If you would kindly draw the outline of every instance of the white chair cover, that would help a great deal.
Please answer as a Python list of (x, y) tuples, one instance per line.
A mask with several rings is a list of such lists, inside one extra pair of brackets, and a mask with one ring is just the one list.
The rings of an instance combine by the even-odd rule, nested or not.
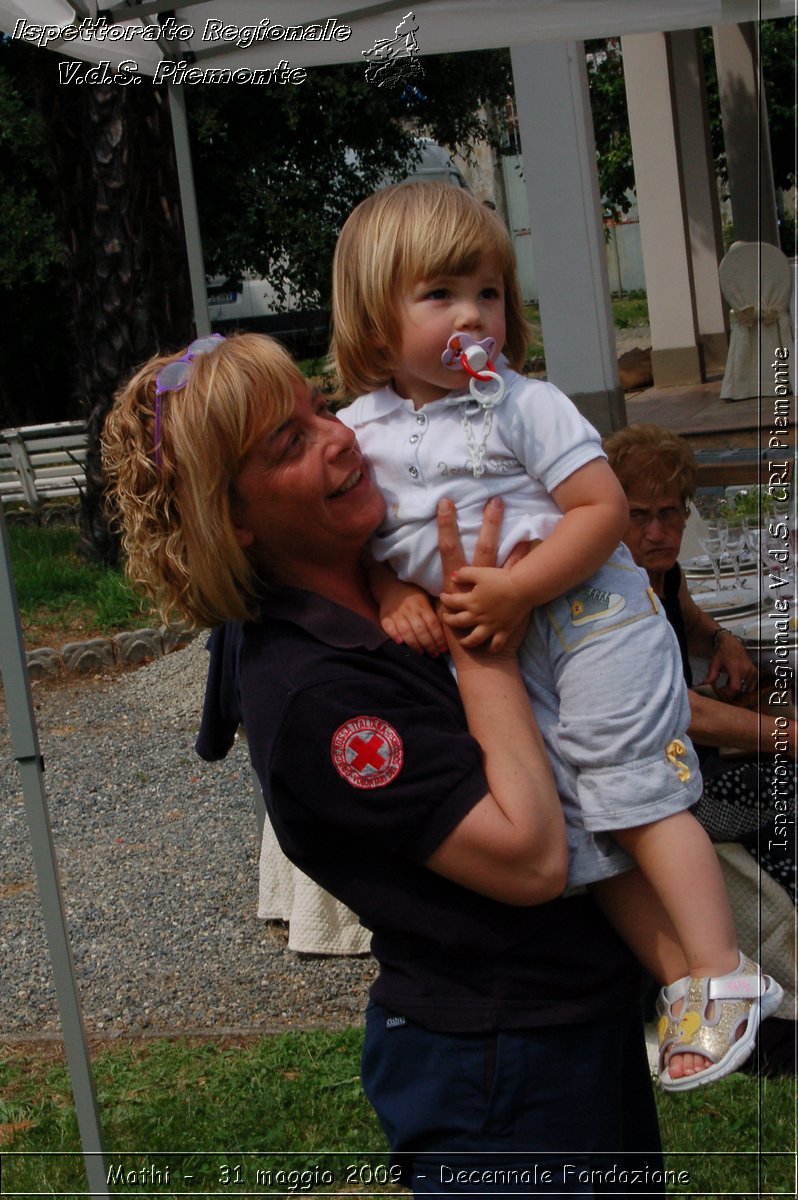
[[(789, 261), (781, 251), (771, 244), (736, 242), (732, 246), (719, 266), (719, 279), (722, 292), (731, 310), (731, 331), (729, 349), (721, 393), (722, 399), (737, 400), (755, 397), (793, 394), (794, 389), (794, 335), (790, 309), (792, 279)], [(787, 358), (777, 357), (776, 350), (786, 351)]]
[(788, 895), (739, 843), (722, 843), (714, 846), (722, 867), (735, 922), (740, 950), (762, 966), (763, 971), (773, 976), (784, 987), (785, 999), (777, 1014), (780, 1019), (796, 1020), (798, 1013), (796, 1005), (796, 913)]
[(259, 887), (258, 916), (263, 919), (278, 919), (288, 922), (288, 949), (298, 952), (331, 955), (368, 954), (370, 946), (370, 933), (359, 924), (355, 915), (291, 863), (282, 852), (267, 816), (263, 830), (259, 868)]
[(688, 560), (705, 554), (700, 540), (706, 536), (707, 528), (706, 523), (696, 508), (695, 504), (691, 501), (689, 506), (690, 514), (683, 533), (679, 555), (679, 560)]

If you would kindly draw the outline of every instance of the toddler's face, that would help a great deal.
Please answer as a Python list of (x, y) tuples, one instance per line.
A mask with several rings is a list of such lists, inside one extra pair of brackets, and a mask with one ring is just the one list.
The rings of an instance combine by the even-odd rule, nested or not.
[(444, 366), (441, 359), (450, 337), (456, 332), (468, 333), (476, 342), (493, 336), (499, 353), (504, 345), (506, 335), (503, 276), (496, 263), (484, 256), (473, 273), (420, 280), (410, 286), (399, 299), (400, 344), (395, 353), (394, 387), (400, 395), (413, 400), (417, 407), (466, 387), (468, 382), (465, 372)]

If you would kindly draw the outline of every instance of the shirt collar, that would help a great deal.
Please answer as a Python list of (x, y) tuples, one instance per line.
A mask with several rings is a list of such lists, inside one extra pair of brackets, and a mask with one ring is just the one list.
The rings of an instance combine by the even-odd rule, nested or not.
[[(359, 419), (363, 421), (377, 419), (386, 416), (403, 407), (413, 410), (412, 401), (399, 396), (389, 384), (380, 389), (364, 396), (360, 401), (361, 406)], [(449, 406), (465, 403), (472, 399), (467, 387), (451, 392), (434, 403)], [(497, 358), (495, 363), (498, 373), (505, 373), (508, 369), (506, 357), (502, 353)]]
[(265, 621), (271, 617), (294, 624), (325, 644), (340, 649), (364, 648), (368, 650), (376, 650), (389, 639), (379, 627), (353, 611), (310, 591), (287, 587), (281, 587), (268, 591), (262, 602), (262, 616)]

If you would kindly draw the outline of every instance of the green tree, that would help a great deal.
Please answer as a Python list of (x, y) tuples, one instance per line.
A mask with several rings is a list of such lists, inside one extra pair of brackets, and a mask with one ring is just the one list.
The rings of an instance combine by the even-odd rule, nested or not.
[(0, 58), (0, 151), (5, 169), (0, 179), (0, 220), (4, 234), (0, 247), (0, 289), (11, 289), (29, 281), (44, 282), (58, 258), (60, 249), (53, 214), (43, 202), (47, 193), (42, 187), (42, 174), (48, 174), (45, 150), (46, 135), (41, 115), (30, 107), (23, 89)]
[(418, 59), (424, 71), (401, 88), (377, 87), (367, 81), (362, 64), (312, 69), (304, 85), (279, 89), (194, 87), (188, 98), (194, 166), (206, 264), (209, 273), (237, 277), (249, 269), (279, 287), (288, 281), (311, 301), (327, 300), (332, 253), (337, 234), (351, 209), (386, 177), (402, 177), (414, 153), (413, 133), (422, 129), (446, 146), (468, 154), (478, 139), (497, 139), (497, 130), (482, 110), (483, 103), (502, 110), (511, 85), (509, 54), (499, 50)]
[(787, 190), (796, 183), (796, 154), (795, 141), (796, 119), (796, 67), (795, 54), (798, 24), (795, 18), (764, 22), (760, 25), (760, 53), (762, 61), (775, 186)]
[(631, 141), (629, 130), (621, 47), (618, 39), (603, 40), (586, 42), (589, 88), (601, 195), (613, 211), (627, 213), (634, 202), (629, 197), (635, 186)]
[(0, 121), (12, 187), (0, 185), (0, 207), (11, 235), (4, 243), (0, 279), (0, 363), (3, 367), (0, 400), (3, 424), (27, 424), (74, 416), (85, 417), (89, 434), (86, 489), (81, 497), (82, 548), (88, 557), (112, 564), (118, 556), (118, 539), (107, 530), (98, 437), (118, 384), (144, 359), (161, 348), (170, 348), (191, 336), (191, 313), (184, 243), (166, 91), (147, 82), (137, 87), (61, 85), (58, 74), (59, 58), (34, 47), (6, 41), (0, 43), (0, 104), (10, 123)]
[(100, 85), (65, 88), (51, 75), (42, 86), (49, 103), (51, 150), (60, 182), (57, 210), (65, 242), (71, 289), (74, 388), (89, 432), (85, 490), (81, 497), (81, 549), (87, 558), (113, 565), (118, 557), (118, 538), (109, 528), (104, 503), (104, 485), (100, 457), (100, 438), (104, 421), (119, 384), (147, 357), (190, 339), (192, 319), (183, 230), (166, 89), (146, 83), (139, 86)]
[[(588, 74), (601, 191), (610, 205), (625, 213), (630, 207), (627, 191), (634, 188), (634, 170), (623, 74), (622, 47), (616, 39), (587, 42)], [(775, 186), (787, 190), (794, 185), (796, 168), (795, 149), (795, 65), (796, 19), (762, 21), (759, 26), (760, 49)], [(724, 140), (712, 35), (709, 29), (700, 32), (707, 90), (711, 138), (716, 172), (723, 184), (727, 181)]]
[(0, 428), (33, 423), (41, 419), (62, 419), (74, 414), (70, 386), (64, 387), (63, 364), (68, 358), (67, 310), (64, 301), (65, 255), (54, 211), (54, 173), (50, 156), (46, 118), (36, 103), (36, 72), (29, 69), (32, 65), (32, 48), (0, 38), (0, 150), (4, 167), (0, 177), (0, 219), (3, 235), (0, 251)]

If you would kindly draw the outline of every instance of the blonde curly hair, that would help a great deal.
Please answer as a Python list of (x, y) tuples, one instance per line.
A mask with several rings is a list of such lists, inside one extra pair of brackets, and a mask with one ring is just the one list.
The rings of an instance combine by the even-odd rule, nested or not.
[(512, 368), (523, 369), (531, 331), (525, 317), (511, 234), (498, 216), (467, 191), (445, 183), (406, 182), (376, 192), (361, 203), (348, 217), (337, 243), (333, 263), (331, 364), (339, 376), (340, 394), (352, 397), (388, 384), (397, 365), (390, 347), (398, 345), (400, 333), (400, 305), (402, 293), (419, 281), (441, 275), (458, 275), (472, 273), (483, 255), (494, 259), (504, 279), (506, 339), (503, 349)]
[(210, 627), (230, 619), (247, 619), (257, 615), (257, 596), (263, 585), (235, 535), (231, 511), (233, 484), (256, 437), (279, 427), (293, 411), (295, 387), (306, 382), (287, 351), (276, 341), (263, 335), (245, 334), (220, 340), (218, 348), (192, 360), (186, 386), (163, 395), (159, 467), (154, 454), (155, 380), (162, 368), (181, 355), (157, 356), (146, 363), (118, 393), (102, 432), (102, 455), (112, 519), (121, 529), (127, 572), (132, 582), (154, 601), (164, 622)]

